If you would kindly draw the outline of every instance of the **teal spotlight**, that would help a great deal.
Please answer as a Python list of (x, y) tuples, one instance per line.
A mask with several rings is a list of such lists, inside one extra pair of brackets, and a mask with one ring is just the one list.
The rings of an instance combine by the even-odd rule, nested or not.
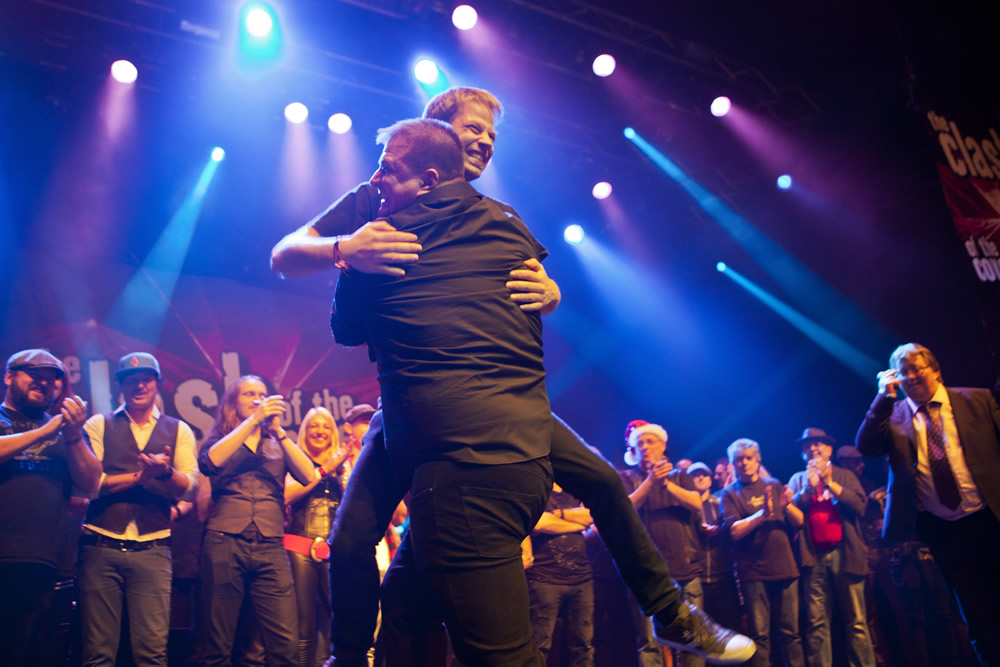
[(783, 174), (779, 176), (776, 182), (778, 188), (782, 190), (789, 190), (793, 184), (793, 180), (791, 176), (787, 174)]
[(244, 6), (240, 13), (239, 49), (242, 56), (252, 61), (265, 62), (274, 61), (280, 56), (282, 47), (282, 36), (277, 14), (272, 7), (264, 3), (254, 2)]
[(220, 147), (214, 147), (211, 153), (211, 159), (215, 162), (221, 162), (225, 157), (225, 150)]
[(716, 267), (717, 271), (721, 272), (725, 272), (727, 270), (727, 266), (725, 262), (720, 261), (716, 263)]
[(583, 228), (577, 224), (571, 224), (564, 229), (564, 240), (568, 243), (576, 245), (583, 241), (585, 234)]
[(428, 59), (421, 59), (414, 65), (414, 74), (417, 80), (422, 84), (431, 85), (437, 82), (440, 76), (440, 71), (436, 63)]
[(635, 138), (636, 134), (635, 130), (631, 127), (626, 127), (623, 132), (625, 137), (631, 140)]

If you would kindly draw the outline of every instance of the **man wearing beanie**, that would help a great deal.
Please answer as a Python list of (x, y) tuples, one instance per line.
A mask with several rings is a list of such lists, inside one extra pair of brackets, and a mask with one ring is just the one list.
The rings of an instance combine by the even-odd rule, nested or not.
[[(42, 633), (49, 621), (46, 615), (51, 603), (68, 515), (70, 491), (74, 484), (86, 494), (95, 490), (101, 466), (82, 438), (80, 429), (86, 417), (86, 403), (78, 396), (67, 394), (65, 369), (61, 361), (43, 349), (28, 349), (14, 354), (8, 359), (4, 380), (7, 389), (0, 410), (0, 589), (0, 640), (6, 664), (17, 665), (39, 664)], [(56, 404), (60, 411), (53, 417), (46, 412)]]
[(169, 623), (171, 581), (170, 508), (174, 500), (194, 501), (199, 486), (193, 433), (186, 423), (162, 414), (156, 404), (161, 378), (159, 363), (152, 354), (137, 352), (122, 356), (116, 375), (125, 403), (112, 413), (92, 416), (84, 427), (90, 443), (103, 468), (97, 497), (90, 502), (80, 542), (79, 595), (84, 664), (113, 664), (119, 648), (123, 606), (128, 612), (133, 661), (138, 665), (165, 665)]

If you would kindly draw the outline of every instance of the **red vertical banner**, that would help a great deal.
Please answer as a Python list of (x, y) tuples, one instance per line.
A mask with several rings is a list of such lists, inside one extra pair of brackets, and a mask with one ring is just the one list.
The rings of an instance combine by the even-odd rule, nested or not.
[(991, 342), (994, 359), (1000, 360), (1000, 137), (996, 128), (1000, 127), (1000, 122), (989, 118), (961, 117), (947, 117), (931, 110), (926, 115), (932, 133), (940, 150), (938, 168), (946, 201), (971, 271), (987, 335)]

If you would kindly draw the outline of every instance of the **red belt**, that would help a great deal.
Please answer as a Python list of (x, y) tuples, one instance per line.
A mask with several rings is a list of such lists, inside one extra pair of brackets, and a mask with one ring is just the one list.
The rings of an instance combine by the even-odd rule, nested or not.
[(324, 539), (320, 537), (312, 538), (290, 534), (284, 534), (283, 543), (286, 550), (309, 556), (316, 562), (329, 559), (329, 546)]

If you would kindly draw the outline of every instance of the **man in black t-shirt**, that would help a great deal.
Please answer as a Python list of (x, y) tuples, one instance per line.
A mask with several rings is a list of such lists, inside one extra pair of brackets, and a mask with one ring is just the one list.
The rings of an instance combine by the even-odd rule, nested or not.
[(723, 527), (730, 532), (733, 542), (733, 555), (743, 594), (750, 634), (759, 648), (750, 664), (765, 667), (770, 664), (770, 623), (773, 607), (777, 620), (786, 664), (792, 667), (804, 667), (804, 656), (799, 626), (798, 570), (787, 530), (801, 528), (804, 514), (791, 502), (791, 496), (777, 479), (760, 477), (761, 459), (759, 444), (746, 438), (733, 442), (728, 449), (729, 460), (734, 466), (737, 479), (722, 491)]
[(553, 634), (558, 618), (563, 618), (564, 642), (567, 664), (583, 667), (594, 664), (593, 636), (594, 632), (594, 590), (593, 575), (583, 534), (593, 523), (590, 513), (576, 498), (554, 485), (545, 511), (533, 530), (531, 538), (532, 564), (527, 570), (531, 600), (531, 618), (535, 641), (546, 658), (551, 650)]
[[(365, 342), (378, 365), (386, 450), (397, 478), (410, 484), (410, 527), (385, 577), (384, 588), (391, 589), (395, 580), (426, 585), (430, 606), (422, 615), (442, 614), (458, 658), (467, 664), (544, 664), (544, 659), (532, 640), (527, 587), (520, 559), (520, 545), (540, 517), (553, 481), (548, 455), (552, 424), (542, 360), (540, 315), (520, 309), (508, 296), (506, 284), (510, 269), (547, 253), (522, 224), (464, 181), (461, 143), (449, 125), (439, 120), (416, 119), (400, 122), (379, 132), (379, 142), (386, 145), (372, 182), (381, 194), (380, 216), (388, 216), (393, 227), (416, 234), (422, 246), (421, 260), (401, 276), (377, 276), (344, 272), (338, 282), (331, 326), (338, 343), (355, 345)], [(383, 622), (393, 624), (395, 614), (419, 611), (387, 608)]]
[[(39, 661), (40, 639), (53, 593), (68, 519), (70, 491), (73, 484), (88, 495), (95, 490), (101, 471), (99, 462), (82, 438), (81, 428), (86, 418), (86, 404), (77, 396), (64, 396), (65, 370), (61, 361), (45, 350), (31, 349), (13, 354), (8, 361), (5, 374), (6, 394), (0, 409), (0, 592), (0, 641), (6, 665), (33, 665)], [(46, 412), (61, 398), (59, 414), (51, 418)]]

